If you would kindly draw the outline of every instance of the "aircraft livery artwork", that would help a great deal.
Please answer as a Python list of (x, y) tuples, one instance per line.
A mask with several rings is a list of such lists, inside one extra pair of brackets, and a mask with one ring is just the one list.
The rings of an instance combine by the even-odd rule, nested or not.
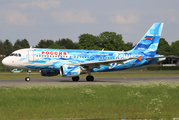
[(159, 61), (166, 60), (165, 56), (156, 54), (161, 34), (163, 26), (163, 23), (154, 23), (152, 27), (148, 31), (142, 38), (139, 42), (132, 50), (128, 51), (119, 51), (87, 50), (83, 50), (61, 49), (53, 49), (33, 48), (23, 49), (17, 50), (7, 57), (3, 59), (2, 63), (7, 66), (15, 68), (28, 69), (28, 75), (25, 79), (26, 81), (30, 81), (29, 77), (31, 69), (36, 69), (41, 71), (41, 76), (54, 76), (59, 74), (64, 77), (72, 77), (72, 81), (79, 81), (79, 74), (90, 74), (86, 78), (87, 81), (93, 81), (94, 77), (91, 74), (91, 72), (114, 71), (128, 69), (137, 67), (154, 63)]

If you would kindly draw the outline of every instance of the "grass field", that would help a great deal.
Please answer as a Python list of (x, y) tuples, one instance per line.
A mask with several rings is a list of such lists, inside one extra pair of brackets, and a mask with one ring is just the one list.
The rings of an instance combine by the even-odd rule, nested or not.
[[(39, 119), (50, 119), (73, 118), (101, 118), (114, 119), (118, 118), (145, 119), (157, 119), (164, 118), (166, 119), (179, 118), (179, 83), (149, 82), (151, 83), (146, 83), (122, 85), (99, 84), (95, 85), (33, 85), (17, 87), (0, 87), (0, 120)], [(153, 76), (179, 76), (179, 71), (119, 71), (117, 72), (93, 73), (94, 77), (112, 77)], [(26, 78), (26, 72), (20, 73), (0, 72), (0, 79), (22, 78)], [(39, 78), (43, 77), (37, 72), (32, 72), (30, 78)], [(79, 77), (86, 77), (86, 75), (82, 75)], [(59, 75), (54, 77), (61, 77)]]
[[(138, 70), (134, 71), (130, 70), (126, 70), (124, 71), (107, 72), (99, 72), (101, 73), (95, 72), (91, 74), (95, 77), (132, 77), (149, 76), (179, 76), (179, 71), (175, 70), (177, 71), (142, 71)], [(23, 73), (16, 73), (4, 72), (0, 72), (0, 79), (12, 79), (25, 78), (27, 76), (27, 72), (24, 71)], [(32, 78), (46, 78), (42, 76), (41, 76), (39, 72), (32, 72), (30, 76)], [(88, 75), (86, 74), (82, 74), (84, 75), (80, 75), (80, 77), (85, 77)], [(54, 78), (58, 78), (62, 76), (59, 75), (57, 76), (51, 77)]]
[(11, 87), (0, 87), (0, 120), (33, 119), (49, 119), (72, 118), (106, 118), (110, 119), (123, 118), (130, 118), (135, 119), (139, 118), (146, 119), (157, 119), (161, 118), (170, 119), (179, 117), (179, 83), (149, 82), (151, 83), (146, 83), (126, 85), (112, 85), (108, 84), (94, 85), (35, 85), (31, 86)]

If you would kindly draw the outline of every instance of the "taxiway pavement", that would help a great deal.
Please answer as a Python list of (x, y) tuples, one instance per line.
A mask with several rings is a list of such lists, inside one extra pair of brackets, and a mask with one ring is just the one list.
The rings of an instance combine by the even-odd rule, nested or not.
[(168, 77), (95, 77), (95, 80), (92, 82), (90, 82), (86, 81), (86, 78), (79, 78), (81, 79), (77, 82), (74, 82), (70, 79), (72, 78), (31, 78), (31, 81), (29, 82), (27, 82), (23, 79), (0, 79), (0, 86), (8, 87), (13, 86), (34, 85), (32, 84), (55, 84), (55, 85), (59, 84), (78, 85), (90, 85), (103, 84), (107, 83), (112, 84), (119, 84), (117, 85), (124, 84), (136, 83), (145, 82), (157, 81), (172, 82), (179, 82), (179, 76), (170, 76)]

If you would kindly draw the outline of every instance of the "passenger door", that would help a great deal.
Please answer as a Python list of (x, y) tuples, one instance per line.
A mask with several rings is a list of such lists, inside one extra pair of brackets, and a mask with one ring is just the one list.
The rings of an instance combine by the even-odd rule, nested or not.
[(29, 50), (28, 53), (28, 58), (29, 62), (33, 62), (34, 60), (34, 51), (33, 50)]

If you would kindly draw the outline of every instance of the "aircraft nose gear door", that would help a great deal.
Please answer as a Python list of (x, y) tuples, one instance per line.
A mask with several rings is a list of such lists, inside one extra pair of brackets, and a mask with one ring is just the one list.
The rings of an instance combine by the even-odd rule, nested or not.
[(28, 58), (29, 62), (33, 62), (34, 60), (34, 51), (33, 50), (29, 50), (28, 53)]

